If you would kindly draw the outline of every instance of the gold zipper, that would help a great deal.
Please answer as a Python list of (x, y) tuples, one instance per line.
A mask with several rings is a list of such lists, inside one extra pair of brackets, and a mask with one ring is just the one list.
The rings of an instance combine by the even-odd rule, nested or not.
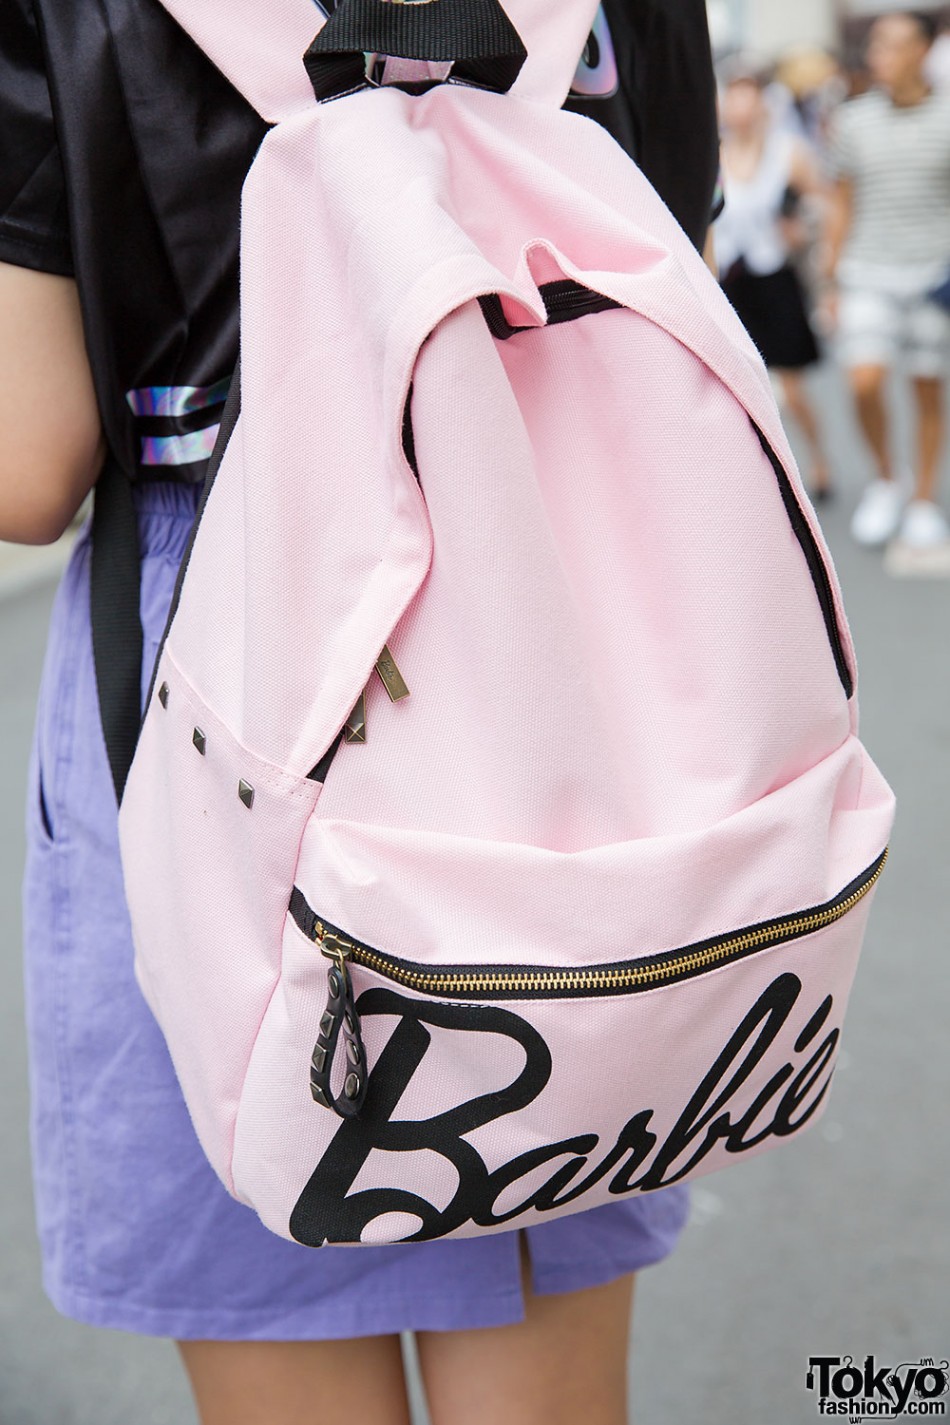
[(646, 988), (711, 968), (730, 959), (826, 928), (853, 910), (875, 886), (883, 871), (888, 855), (887, 848), (849, 895), (814, 910), (767, 922), (723, 940), (660, 957), (647, 964), (632, 962), (624, 965), (584, 969), (519, 969), (507, 972), (479, 970), (443, 973), (421, 970), (385, 956), (316, 920), (312, 936), (326, 954), (369, 968), (391, 980), (419, 992), (437, 994), (484, 994), (503, 997), (507, 994), (620, 991)]

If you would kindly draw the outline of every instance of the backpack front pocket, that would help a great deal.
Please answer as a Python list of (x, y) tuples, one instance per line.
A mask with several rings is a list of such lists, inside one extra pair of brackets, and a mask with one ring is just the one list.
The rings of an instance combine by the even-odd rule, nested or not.
[[(235, 1139), (235, 1186), (256, 1203), (270, 1227), (308, 1246), (434, 1240), (526, 1226), (697, 1177), (790, 1138), (817, 1120), (825, 1105), (880, 858), (838, 896), (790, 922), (761, 925), (708, 947), (635, 965), (604, 967), (609, 982), (558, 983), (544, 970), (532, 984), (519, 971), (500, 980), (473, 968), (471, 981), (450, 970), (445, 981), (359, 946), (349, 953), (352, 996), (343, 1012), (353, 1014), (369, 1074), (360, 1111), (341, 1118), (313, 1098), (310, 1060), (327, 1014), (324, 962), (299, 899), (286, 921), (282, 980), (266, 1012), (248, 1070)], [(338, 1047), (330, 1089), (339, 1096), (355, 1067)], [(719, 964), (694, 965), (696, 954), (721, 953)]]
[(534, 847), (311, 818), (305, 831), (284, 930), (281, 978), (261, 1024), (245, 1081), (235, 1137), (235, 1187), (258, 1206), (270, 1228), (310, 1245), (458, 1237), (525, 1225), (697, 1176), (790, 1137), (815, 1120), (825, 1104), (845, 1010), (890, 824), (890, 796), (855, 739), (824, 763), (706, 832), (558, 853)]

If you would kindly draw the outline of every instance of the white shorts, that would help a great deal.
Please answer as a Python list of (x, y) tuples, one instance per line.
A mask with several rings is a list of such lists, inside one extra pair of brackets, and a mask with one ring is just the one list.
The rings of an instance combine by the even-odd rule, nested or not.
[(839, 359), (847, 368), (869, 365), (891, 368), (899, 363), (914, 377), (942, 377), (950, 373), (950, 313), (929, 298), (929, 294), (946, 276), (945, 266), (907, 267), (851, 263), (843, 264), (840, 273), (840, 298), (836, 346)]

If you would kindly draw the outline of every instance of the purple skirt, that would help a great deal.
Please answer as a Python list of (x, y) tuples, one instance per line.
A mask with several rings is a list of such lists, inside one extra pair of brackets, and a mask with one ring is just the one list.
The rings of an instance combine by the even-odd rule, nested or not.
[[(463, 1329), (517, 1322), (523, 1315), (517, 1231), (467, 1240), (358, 1248), (308, 1249), (270, 1234), (251, 1211), (232, 1200), (211, 1171), (196, 1140), (164, 1043), (133, 978), (130, 928), (121, 883), (114, 798), (98, 716), (89, 624), (89, 537), (81, 535), (54, 606), (30, 778), (24, 917), (35, 1193), (46, 1290), (58, 1310), (85, 1323), (182, 1339), (331, 1339), (415, 1330)], [(686, 1221), (687, 1190), (676, 1187), (526, 1229), (534, 1287), (540, 1293), (566, 1292), (601, 1284), (656, 1262), (671, 1252)], [(195, 510), (195, 490), (157, 483), (137, 491), (143, 564), (142, 611), (147, 669), (154, 657)]]

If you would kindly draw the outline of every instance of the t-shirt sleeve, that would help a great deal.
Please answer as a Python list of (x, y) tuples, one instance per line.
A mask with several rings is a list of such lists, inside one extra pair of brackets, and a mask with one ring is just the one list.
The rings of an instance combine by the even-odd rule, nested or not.
[(42, 48), (30, 0), (4, 0), (3, 26), (0, 30), (0, 261), (63, 275), (72, 275), (64, 170), (56, 135)]

